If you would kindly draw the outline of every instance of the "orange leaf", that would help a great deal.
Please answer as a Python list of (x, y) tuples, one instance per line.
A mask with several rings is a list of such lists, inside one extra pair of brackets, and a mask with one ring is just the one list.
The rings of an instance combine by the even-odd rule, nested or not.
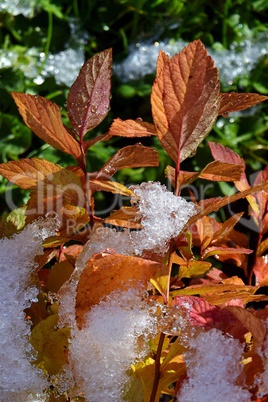
[(144, 122), (140, 119), (132, 120), (130, 119), (122, 121), (120, 118), (116, 118), (118, 119), (115, 119), (110, 127), (108, 134), (110, 136), (118, 136), (134, 138), (135, 137), (145, 137), (147, 136), (156, 135), (156, 133), (154, 125), (150, 124), (151, 123)]
[(40, 96), (34, 96), (34, 95), (12, 92), (12, 95), (25, 123), (36, 135), (49, 144), (57, 149), (72, 155), (78, 160), (81, 155), (81, 150), (78, 143), (68, 132), (62, 123), (60, 109), (56, 104), (51, 102), (51, 101)]
[(132, 207), (128, 207), (124, 206), (118, 210), (114, 211), (107, 218), (106, 217), (104, 222), (107, 224), (123, 227), (130, 229), (142, 229), (142, 225), (139, 223), (140, 219), (137, 209), (136, 209)]
[(128, 188), (120, 183), (112, 181), (106, 180), (101, 180), (91, 179), (89, 183), (91, 192), (92, 191), (104, 191), (111, 192), (114, 194), (121, 194), (130, 197), (135, 195), (133, 191)]
[(67, 100), (67, 112), (71, 123), (74, 130), (81, 140), (83, 138), (87, 131), (91, 130), (103, 120), (109, 111), (110, 98), (112, 65), (112, 49), (108, 49), (95, 55), (84, 64), (76, 80), (70, 89)]
[(5, 163), (0, 164), (0, 174), (6, 178), (13, 183), (24, 189), (28, 189), (33, 188), (37, 186), (39, 180), (44, 180), (46, 176), (47, 176), (61, 170), (63, 168), (58, 165), (52, 163), (44, 159), (31, 158), (33, 159), (23, 159), (16, 161), (12, 161)]
[[(65, 213), (69, 219), (74, 219), (84, 213), (85, 198), (80, 181), (75, 173), (66, 169), (61, 169), (61, 170), (52, 174), (47, 176), (44, 180), (38, 182), (38, 186), (31, 192), (31, 196), (27, 204), (26, 214), (28, 215), (27, 222), (29, 222), (35, 219), (39, 216), (44, 216), (46, 213), (54, 211), (60, 216)], [(70, 210), (71, 206), (73, 206), (75, 210)]]
[(266, 181), (266, 182), (235, 194), (231, 196), (226, 196), (222, 198), (217, 199), (213, 198), (213, 202), (209, 202), (201, 212), (194, 216), (189, 219), (187, 226), (189, 226), (204, 216), (217, 211), (222, 207), (230, 203), (246, 197), (249, 195), (256, 193), (260, 191), (268, 189), (268, 181)]
[[(232, 181), (234, 182), (240, 179), (244, 171), (244, 167), (242, 165), (238, 165), (230, 163), (218, 161), (213, 161), (207, 165), (199, 172), (194, 172), (180, 171), (177, 179), (179, 183), (180, 187), (190, 184), (198, 178), (213, 181), (223, 181), (225, 182)], [(165, 172), (166, 176), (170, 181), (173, 186), (175, 186), (175, 170), (172, 166), (167, 166)]]
[(256, 105), (268, 99), (268, 97), (266, 96), (254, 93), (241, 93), (232, 92), (228, 93), (221, 93), (221, 97), (220, 106), (218, 114), (227, 117), (229, 113), (246, 109)]
[(77, 287), (76, 308), (76, 315), (77, 323), (80, 328), (83, 326), (85, 314), (90, 310), (93, 305), (98, 304), (103, 297), (107, 296), (113, 291), (117, 289), (123, 290), (132, 287), (147, 287), (149, 281), (159, 273), (163, 269), (168, 269), (157, 262), (136, 257), (127, 256), (114, 253), (110, 254), (103, 252), (94, 255), (87, 263), (82, 273)]
[(224, 223), (220, 224), (220, 228), (213, 234), (212, 242), (216, 243), (225, 238), (231, 233), (234, 227), (239, 220), (243, 214), (243, 212), (232, 216), (226, 221)]
[(130, 168), (138, 168), (144, 166), (158, 166), (159, 160), (157, 151), (151, 148), (143, 146), (142, 144), (138, 143), (138, 144), (127, 146), (121, 149), (112, 157), (107, 161), (101, 169), (96, 177), (97, 179), (101, 176), (108, 177), (112, 176), (115, 172), (121, 169)]
[(208, 54), (201, 41), (197, 40), (185, 47), (181, 52), (170, 59), (161, 53), (158, 59), (156, 79), (153, 86), (151, 99), (153, 118), (156, 126), (159, 139), (166, 151), (177, 164), (182, 161), (195, 151), (197, 147), (210, 131), (215, 123), (218, 113), (220, 98), (220, 83), (218, 77), (218, 70), (214, 66), (213, 60)]
[(237, 254), (243, 254), (241, 255), (247, 254), (251, 254), (253, 251), (249, 249), (243, 248), (237, 248), (212, 246), (213, 247), (208, 247), (203, 255), (204, 260), (205, 259), (215, 255), (219, 256), (221, 255), (226, 256), (226, 259), (232, 259), (232, 255), (236, 256), (237, 258)]

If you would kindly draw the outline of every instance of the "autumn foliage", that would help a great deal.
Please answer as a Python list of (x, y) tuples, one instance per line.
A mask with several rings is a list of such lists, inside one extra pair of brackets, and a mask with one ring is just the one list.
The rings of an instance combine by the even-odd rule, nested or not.
[[(48, 400), (74, 400), (79, 396), (91, 401), (78, 374), (69, 389), (57, 388), (57, 378), (69, 363), (68, 345), (79, 331), (85, 330), (87, 315), (116, 292), (118, 298), (130, 288), (141, 289), (142, 298), (150, 310), (155, 307), (156, 332), (149, 336), (149, 352), (139, 361), (133, 361), (127, 370), (131, 385), (124, 395), (125, 400), (136, 401), (135, 396), (138, 388), (141, 402), (157, 402), (164, 393), (175, 401), (189, 377), (187, 362), (183, 357), (191, 347), (191, 338), (198, 339), (200, 333), (217, 330), (235, 340), (242, 348), (241, 373), (236, 380), (236, 385), (246, 390), (254, 401), (267, 401), (268, 389), (260, 392), (261, 377), (268, 365), (267, 347), (268, 337), (268, 312), (266, 307), (268, 278), (267, 252), (268, 246), (268, 168), (258, 173), (253, 184), (247, 180), (244, 159), (230, 149), (214, 142), (209, 143), (212, 160), (199, 172), (181, 170), (181, 163), (187, 158), (194, 155), (197, 148), (213, 128), (218, 116), (245, 109), (264, 101), (268, 98), (254, 93), (221, 93), (218, 71), (200, 40), (196, 40), (172, 58), (160, 51), (151, 97), (153, 124), (142, 121), (115, 119), (108, 132), (89, 139), (85, 135), (104, 120), (109, 110), (112, 66), (112, 50), (108, 49), (94, 56), (84, 64), (77, 79), (70, 89), (67, 101), (67, 112), (72, 129), (62, 124), (61, 111), (56, 104), (40, 96), (13, 92), (12, 96), (25, 123), (34, 133), (51, 146), (74, 157), (76, 165), (65, 168), (44, 159), (23, 159), (0, 164), (0, 174), (13, 183), (30, 191), (30, 197), (24, 209), (25, 225), (55, 213), (60, 223), (55, 235), (44, 240), (44, 254), (36, 257), (40, 296), (24, 314), (32, 323), (32, 335), (30, 340), (37, 353), (37, 360), (31, 364), (40, 366), (51, 385), (47, 392)], [(132, 247), (146, 227), (140, 213), (139, 198), (134, 187), (127, 187), (112, 178), (117, 171), (125, 168), (156, 167), (159, 163), (157, 151), (140, 143), (142, 137), (157, 136), (162, 146), (173, 161), (173, 166), (166, 166), (165, 173), (173, 189), (173, 195), (180, 198), (181, 190), (199, 179), (215, 182), (232, 182), (238, 191), (234, 195), (196, 201), (191, 193), (193, 209), (181, 230), (164, 241), (163, 248)], [(107, 141), (115, 136), (137, 139), (137, 143), (123, 147), (96, 172), (88, 172), (86, 162), (87, 150), (99, 141)], [(236, 226), (243, 216), (243, 212), (234, 214), (222, 223), (210, 214), (242, 198), (248, 201), (248, 212), (256, 228), (254, 249), (246, 232), (238, 231)], [(100, 191), (127, 197), (126, 205), (103, 218), (97, 217), (94, 194)], [(75, 316), (71, 320), (65, 312), (59, 319), (62, 304), (75, 291)], [(4, 236), (10, 233), (5, 226), (13, 224), (16, 232), (16, 214), (13, 210), (12, 218), (3, 226)], [(115, 240), (110, 239), (105, 247), (105, 229)], [(92, 247), (92, 255), (85, 248)], [(124, 249), (123, 241), (130, 242)], [(154, 220), (162, 220), (157, 214)]]

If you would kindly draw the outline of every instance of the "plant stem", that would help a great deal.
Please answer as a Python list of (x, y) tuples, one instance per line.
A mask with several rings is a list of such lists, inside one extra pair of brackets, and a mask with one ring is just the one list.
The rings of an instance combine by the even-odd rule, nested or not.
[[(249, 263), (250, 265), (248, 271), (248, 277), (247, 281), (250, 286), (254, 285), (253, 282), (254, 266), (256, 265), (257, 259), (257, 251), (260, 243), (261, 243), (263, 235), (262, 231), (260, 230), (258, 234), (258, 238), (256, 242), (256, 244), (254, 244), (254, 251), (252, 257), (253, 258), (249, 258)], [(259, 227), (261, 228), (262, 223), (259, 219)]]
[(159, 341), (156, 355), (155, 360), (155, 372), (153, 386), (151, 395), (150, 400), (150, 402), (155, 402), (156, 395), (157, 393), (158, 385), (161, 373), (160, 371), (161, 363), (160, 361), (161, 357), (162, 350), (165, 338), (165, 334), (161, 332)]
[(227, 37), (227, 24), (228, 26), (227, 19), (230, 5), (230, 1), (228, 0), (226, 0), (224, 6), (223, 24), (222, 25), (222, 42), (225, 48), (227, 49), (228, 44)]

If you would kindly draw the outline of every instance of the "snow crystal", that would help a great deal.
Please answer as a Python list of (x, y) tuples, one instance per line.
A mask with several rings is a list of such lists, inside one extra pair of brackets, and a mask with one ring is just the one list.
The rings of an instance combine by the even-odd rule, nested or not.
[(86, 401), (95, 402), (99, 401), (108, 402), (114, 401), (118, 402), (123, 400), (123, 397), (129, 378), (126, 373), (132, 363), (134, 363), (145, 357), (149, 350), (146, 345), (150, 337), (154, 335), (156, 330), (154, 314), (137, 291), (132, 288), (124, 292), (112, 292), (106, 300), (93, 307), (86, 317), (86, 324), (82, 330), (76, 329), (72, 331), (73, 338), (70, 348), (69, 358), (74, 371), (74, 375), (78, 385), (79, 390), (85, 394)]
[[(208, 49), (209, 53), (214, 58), (215, 64), (219, 69), (221, 82), (225, 85), (231, 85), (236, 77), (240, 77), (247, 76), (253, 69), (261, 58), (268, 54), (267, 39), (267, 34), (263, 33), (254, 38), (249, 38), (239, 43), (233, 43), (228, 50), (224, 49), (218, 50)], [(155, 72), (156, 63), (159, 51), (161, 50), (171, 56), (176, 54), (181, 51), (183, 47), (187, 45), (187, 42), (180, 40), (172, 42), (164, 41), (151, 43), (151, 41), (137, 43), (129, 47), (129, 55), (123, 62), (115, 64), (114, 68), (114, 72), (122, 82), (127, 82), (133, 80), (138, 80), (142, 78), (147, 74), (151, 74)]]
[(31, 305), (31, 300), (35, 299), (38, 294), (38, 290), (32, 282), (35, 271), (35, 265), (34, 260), (35, 256), (43, 253), (42, 241), (47, 237), (54, 234), (57, 224), (56, 218), (41, 219), (25, 227), (24, 230), (9, 239), (4, 238), (0, 240), (0, 290), (1, 296), (0, 313), (1, 317), (0, 330), (0, 394), (6, 394), (5, 400), (8, 400), (8, 394), (11, 401), (21, 401), (19, 394), (29, 391), (34, 392), (40, 392), (48, 386), (41, 370), (31, 365), (30, 361), (34, 359), (34, 352), (29, 343), (30, 326), (25, 320), (25, 314), (23, 310)]
[(57, 84), (62, 85), (71, 86), (77, 77), (80, 69), (84, 62), (84, 45), (86, 42), (88, 37), (86, 33), (81, 30), (77, 22), (74, 20), (70, 22), (70, 38), (64, 45), (64, 50), (54, 54), (50, 52), (46, 58), (45, 53), (34, 47), (28, 49), (25, 53), (24, 64), (19, 62), (20, 54), (19, 52), (0, 49), (0, 68), (12, 68), (16, 69), (18, 66), (27, 78), (34, 81), (37, 85), (41, 85), (47, 77), (54, 77)]
[(164, 254), (167, 250), (169, 240), (179, 235), (182, 230), (191, 216), (197, 214), (197, 209), (194, 203), (186, 201), (184, 198), (176, 196), (171, 192), (167, 190), (166, 186), (158, 182), (150, 182), (131, 187), (138, 199), (139, 213), (143, 230), (117, 232), (113, 229), (107, 228), (101, 228), (94, 233), (81, 255), (82, 267), (94, 253), (103, 251), (108, 248), (113, 248), (117, 253), (140, 256), (146, 250), (152, 250), (158, 254)]
[(190, 351), (185, 354), (185, 359), (187, 366), (187, 374), (189, 379), (184, 382), (177, 396), (178, 400), (182, 402), (190, 402), (194, 401), (203, 402), (220, 400), (222, 402), (247, 402), (251, 400), (251, 394), (234, 383), (242, 370), (243, 347), (237, 339), (229, 338), (214, 328), (208, 332), (202, 332), (195, 338), (190, 341)]
[(33, 16), (34, 10), (37, 4), (37, 0), (1, 0), (0, 5), (0, 12), (1, 12), (5, 11), (14, 16), (21, 14), (25, 16), (25, 17), (29, 17)]
[(59, 314), (62, 325), (73, 325), (75, 318), (75, 308), (76, 288), (81, 274), (88, 260), (96, 253), (101, 252), (109, 248), (120, 254), (135, 256), (141, 256), (144, 251), (151, 250), (160, 255), (165, 253), (168, 248), (168, 241), (179, 234), (191, 216), (195, 215), (198, 211), (194, 203), (188, 202), (181, 197), (177, 197), (164, 186), (157, 182), (148, 182), (132, 187), (134, 192), (139, 199), (139, 212), (143, 229), (138, 231), (129, 231), (117, 232), (113, 229), (107, 228), (99, 228), (91, 237), (84, 247), (82, 252), (78, 258), (76, 263), (76, 267), (71, 277), (70, 281), (63, 286), (60, 293), (60, 299)]
[(140, 198), (139, 202), (139, 213), (142, 218), (141, 223), (143, 227), (142, 231), (131, 232), (130, 236), (135, 245), (134, 248), (135, 255), (141, 255), (144, 250), (152, 250), (159, 254), (164, 254), (168, 248), (168, 241), (178, 235), (182, 230), (191, 216), (197, 214), (197, 209), (194, 203), (186, 201), (184, 198), (176, 196), (171, 192), (167, 190), (166, 186), (156, 183), (151, 182), (143, 183), (138, 186), (133, 186), (134, 193)]

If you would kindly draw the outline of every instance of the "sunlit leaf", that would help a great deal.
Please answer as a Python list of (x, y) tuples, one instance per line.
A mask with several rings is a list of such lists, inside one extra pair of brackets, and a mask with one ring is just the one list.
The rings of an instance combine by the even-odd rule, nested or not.
[(184, 278), (193, 278), (197, 276), (201, 275), (208, 271), (212, 265), (211, 263), (203, 261), (189, 261), (188, 266), (180, 266), (179, 271), (179, 279)]
[(170, 59), (161, 53), (158, 60), (156, 78), (152, 90), (151, 100), (153, 117), (157, 130), (158, 137), (164, 148), (177, 165), (192, 153), (211, 130), (217, 118), (220, 99), (220, 84), (218, 76), (218, 70), (214, 66), (213, 60), (208, 54), (201, 41), (197, 40), (185, 47), (181, 52)]
[(145, 166), (158, 166), (159, 160), (157, 151), (151, 148), (143, 146), (142, 144), (136, 144), (122, 148), (113, 156), (108, 160), (100, 170), (96, 178), (103, 176), (107, 178), (113, 176), (115, 172), (121, 169), (132, 168), (137, 168)]
[(17, 161), (12, 161), (5, 163), (0, 164), (0, 174), (6, 178), (13, 183), (24, 189), (30, 189), (37, 186), (39, 180), (44, 180), (47, 176), (52, 174), (62, 169), (62, 167), (58, 165), (43, 159), (31, 158), (33, 159), (21, 159)]
[(254, 93), (241, 93), (231, 92), (229, 93), (221, 93), (221, 99), (220, 106), (218, 114), (224, 117), (228, 117), (229, 113), (246, 109), (256, 105), (268, 99), (268, 97), (266, 96)]
[(201, 212), (189, 219), (188, 224), (189, 225), (190, 225), (195, 222), (202, 217), (211, 213), (217, 211), (222, 207), (232, 202), (234, 202), (240, 199), (245, 198), (249, 195), (256, 193), (260, 191), (268, 189), (268, 181), (266, 181), (266, 182), (235, 194), (230, 196), (226, 196), (222, 198), (215, 199), (214, 198), (212, 202), (208, 202), (205, 207)]
[(220, 247), (216, 246), (214, 247), (212, 247), (208, 247), (205, 252), (203, 256), (204, 260), (205, 259), (215, 255), (219, 256), (221, 255), (225, 255), (226, 257), (226, 259), (232, 259), (232, 254), (251, 254), (253, 250), (242, 248)]
[(93, 305), (98, 304), (103, 297), (109, 295), (113, 290), (120, 289), (121, 290), (136, 286), (140, 288), (147, 287), (150, 278), (155, 277), (162, 268), (162, 264), (150, 260), (113, 253), (104, 252), (95, 255), (88, 261), (85, 268), (82, 273), (77, 287), (76, 310), (77, 322), (79, 327), (83, 326), (84, 318), (85, 314), (90, 310)]
[(222, 239), (226, 238), (231, 232), (236, 224), (239, 220), (243, 214), (243, 212), (232, 216), (227, 220), (221, 224), (220, 223), (220, 227), (213, 235), (212, 242), (218, 242)]
[(72, 155), (78, 160), (81, 156), (81, 150), (78, 143), (68, 132), (62, 123), (60, 109), (56, 104), (51, 102), (51, 101), (40, 96), (34, 96), (34, 95), (12, 92), (13, 97), (26, 125), (38, 136), (47, 143), (55, 148)]
[[(227, 182), (240, 180), (241, 177), (244, 171), (243, 165), (238, 165), (230, 163), (218, 161), (213, 161), (207, 165), (199, 172), (194, 172), (180, 171), (177, 179), (180, 186), (184, 186), (190, 184), (198, 178), (213, 181), (222, 181)], [(175, 169), (168, 165), (165, 171), (166, 177), (170, 180), (171, 184), (175, 187)]]
[(67, 112), (71, 123), (74, 130), (81, 140), (87, 132), (99, 124), (105, 117), (109, 110), (111, 85), (112, 49), (108, 49), (95, 55), (84, 64), (76, 80), (70, 89), (67, 100)]
[(127, 120), (122, 120), (118, 118), (113, 121), (113, 122), (109, 129), (108, 135), (111, 136), (118, 136), (134, 138), (137, 137), (144, 137), (154, 135), (156, 135), (156, 133), (154, 125), (150, 124), (151, 123), (144, 122), (140, 119), (134, 120), (129, 119)]
[(66, 169), (61, 169), (61, 170), (52, 174), (47, 176), (44, 180), (38, 182), (38, 185), (36, 189), (32, 190), (30, 198), (27, 204), (27, 223), (31, 222), (39, 216), (43, 216), (50, 212), (56, 212), (61, 219), (65, 213), (67, 219), (76, 219), (85, 213), (84, 207), (85, 205), (85, 196), (79, 179), (74, 172)]
[(114, 181), (106, 180), (100, 180), (92, 179), (89, 184), (91, 192), (92, 191), (103, 191), (110, 192), (114, 194), (121, 194), (130, 197), (135, 195), (133, 191), (122, 184)]

